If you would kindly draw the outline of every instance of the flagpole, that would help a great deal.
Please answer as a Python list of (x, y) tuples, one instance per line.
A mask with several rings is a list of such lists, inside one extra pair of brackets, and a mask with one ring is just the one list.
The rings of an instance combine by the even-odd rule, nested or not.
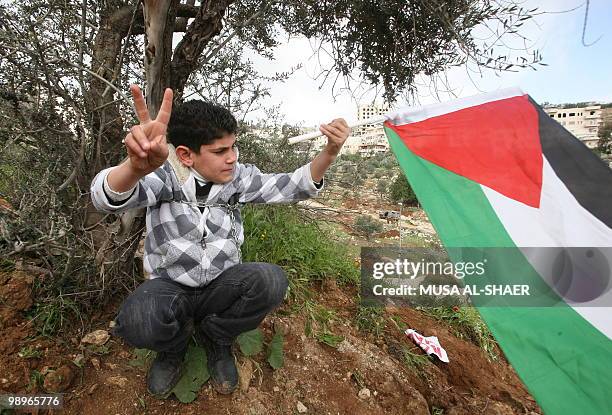
[[(357, 127), (370, 124), (379, 124), (384, 122), (388, 118), (385, 116), (379, 116), (373, 117), (368, 119), (359, 121), (349, 125), (350, 129)], [(324, 135), (319, 131), (312, 132), (293, 137), (288, 140), (289, 144), (294, 144), (299, 142), (313, 139)]]

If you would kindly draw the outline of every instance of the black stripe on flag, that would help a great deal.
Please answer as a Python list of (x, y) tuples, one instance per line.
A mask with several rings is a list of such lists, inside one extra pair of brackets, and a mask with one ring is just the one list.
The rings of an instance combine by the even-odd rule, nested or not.
[(543, 153), (553, 169), (579, 203), (594, 216), (612, 229), (612, 169), (583, 143), (553, 119), (530, 97), (530, 101), (538, 111), (540, 140)]

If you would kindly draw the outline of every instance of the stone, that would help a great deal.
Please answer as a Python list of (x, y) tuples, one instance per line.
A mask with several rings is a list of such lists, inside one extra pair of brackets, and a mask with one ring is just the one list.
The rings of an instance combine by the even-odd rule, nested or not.
[(109, 385), (118, 386), (122, 388), (124, 388), (127, 386), (128, 382), (127, 378), (118, 376), (111, 376), (106, 379), (106, 383)]
[(360, 399), (366, 399), (370, 398), (371, 394), (370, 390), (369, 389), (364, 387), (359, 391), (358, 395)]
[(96, 330), (92, 332), (87, 334), (81, 339), (81, 343), (94, 345), (99, 346), (103, 345), (110, 339), (110, 334), (105, 330)]
[(85, 358), (83, 354), (77, 354), (73, 361), (74, 364), (80, 368), (83, 367), (83, 366), (85, 362)]
[(68, 389), (74, 377), (74, 374), (68, 365), (64, 365), (53, 371), (49, 371), (45, 377), (44, 381), (43, 386), (46, 391), (50, 393), (58, 393), (63, 392)]
[(100, 370), (100, 360), (98, 358), (94, 357), (90, 360), (96, 370)]
[(307, 408), (302, 402), (298, 401), (297, 402), (297, 409), (298, 413), (307, 413), (308, 409)]

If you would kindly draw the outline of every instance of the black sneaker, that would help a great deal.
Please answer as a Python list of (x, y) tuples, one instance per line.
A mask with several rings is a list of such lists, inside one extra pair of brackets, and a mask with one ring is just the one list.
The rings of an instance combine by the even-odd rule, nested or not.
[(147, 379), (147, 386), (150, 393), (159, 397), (167, 397), (172, 390), (181, 378), (183, 371), (183, 362), (187, 349), (187, 348), (178, 352), (174, 351), (164, 352), (158, 352), (148, 372)]
[(208, 369), (211, 376), (213, 387), (219, 394), (231, 394), (236, 388), (238, 384), (238, 373), (231, 345), (223, 345), (215, 342), (210, 339), (204, 334), (200, 332), (198, 338), (199, 342), (202, 344), (206, 351)]

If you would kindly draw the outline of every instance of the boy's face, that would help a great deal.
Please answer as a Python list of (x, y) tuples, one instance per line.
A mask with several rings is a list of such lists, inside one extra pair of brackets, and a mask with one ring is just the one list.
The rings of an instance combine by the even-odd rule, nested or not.
[[(178, 154), (183, 163), (189, 167), (192, 167), (207, 180), (217, 184), (226, 183), (232, 180), (235, 166), (237, 159), (237, 152), (234, 146), (236, 139), (235, 134), (226, 134), (212, 143), (201, 146), (199, 154), (189, 150), (189, 154), (184, 155)], [(178, 146), (177, 153), (180, 151), (184, 154), (186, 147)]]

